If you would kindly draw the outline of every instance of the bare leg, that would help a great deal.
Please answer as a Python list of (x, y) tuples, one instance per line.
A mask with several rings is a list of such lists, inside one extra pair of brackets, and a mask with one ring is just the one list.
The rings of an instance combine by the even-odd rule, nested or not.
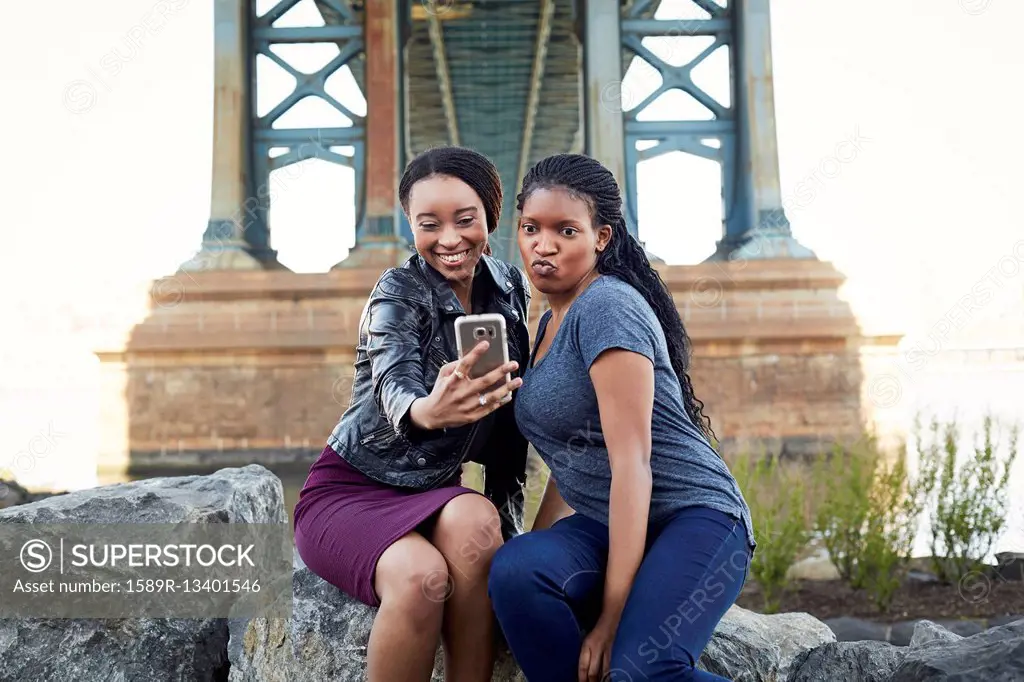
[(374, 586), (382, 601), (369, 637), (367, 674), (369, 682), (428, 682), (432, 673), (435, 654), (440, 640), (445, 597), (448, 592), (448, 570), (444, 559), (436, 548), (420, 534), (411, 532), (398, 540), (384, 552), (377, 564)]
[(446, 561), (452, 584), (445, 606), (443, 624), (446, 682), (487, 682), (491, 679), (495, 655), (495, 622), (487, 590), (487, 579), (492, 557), (502, 543), (498, 512), (489, 500), (478, 494), (465, 494), (452, 499), (440, 512), (432, 534), (433, 543)]

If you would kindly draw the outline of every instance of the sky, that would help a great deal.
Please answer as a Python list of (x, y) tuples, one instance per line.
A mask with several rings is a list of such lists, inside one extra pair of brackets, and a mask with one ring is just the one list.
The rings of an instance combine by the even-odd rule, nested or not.
[[(0, 444), (8, 454), (42, 433), (65, 434), (21, 478), (36, 485), (79, 486), (89, 481), (94, 453), (98, 366), (92, 351), (103, 337), (94, 328), (125, 328), (144, 314), (145, 286), (154, 278), (171, 273), (197, 249), (209, 215), (213, 87), (212, 0), (106, 0), (101, 3), (16, 3), (7, 9), (8, 26), (21, 26), (0, 42), (0, 87), (6, 96), (0, 122), (7, 131), (8, 162), (0, 172), (6, 209), (1, 229), (8, 256), (0, 273), (0, 318), (13, 323), (0, 337)], [(1024, 155), (1024, 94), (1019, 86), (1024, 60), (1018, 29), (1024, 22), (1024, 4), (1009, 0), (773, 0), (771, 7), (777, 125), (782, 193), (796, 237), (848, 277), (841, 294), (851, 303), (866, 333), (906, 333), (904, 344), (925, 343), (962, 297), (987, 278), (997, 293), (944, 343), (969, 347), (1024, 346), (1024, 229), (1018, 208)], [(721, 234), (720, 183), (714, 163), (668, 155), (639, 167), (640, 235), (650, 250), (672, 264), (697, 263), (710, 253)], [(300, 272), (323, 271), (343, 258), (352, 242), (351, 171), (314, 161), (291, 170), (271, 214), (273, 243), (285, 264)], [(920, 393), (948, 393), (946, 408), (978, 410), (1002, 390), (999, 377), (947, 390), (949, 378), (921, 380)], [(623, 101), (643, 95), (643, 72), (627, 76)], [(263, 98), (282, 94), (283, 80), (261, 79)], [(295, 122), (307, 125), (318, 112), (309, 108)], [(1005, 400), (999, 409), (1020, 411)]]

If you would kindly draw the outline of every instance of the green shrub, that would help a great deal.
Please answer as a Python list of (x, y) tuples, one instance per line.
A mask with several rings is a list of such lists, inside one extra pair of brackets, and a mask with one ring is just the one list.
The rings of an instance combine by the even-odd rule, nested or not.
[(856, 568), (856, 583), (868, 592), (877, 608), (883, 612), (888, 611), (892, 598), (904, 579), (917, 529), (922, 503), (920, 486), (909, 478), (906, 462), (906, 447), (902, 446), (891, 464), (879, 457), (870, 489), (868, 507), (859, 559)]
[(922, 437), (919, 419), (915, 426), (919, 452), (921, 477), (931, 528), (932, 569), (940, 579), (949, 582), (958, 582), (969, 573), (979, 570), (1004, 527), (1008, 506), (1008, 486), (1011, 469), (1016, 458), (1019, 427), (1015, 425), (1011, 428), (1005, 461), (1000, 463), (998, 453), (1000, 449), (994, 431), (997, 426), (991, 416), (986, 416), (983, 423), (980, 443), (976, 441), (971, 456), (959, 457), (960, 428), (954, 419), (942, 424), (935, 417), (930, 421), (929, 437)]
[(845, 448), (836, 445), (830, 456), (823, 454), (816, 464), (815, 482), (824, 492), (816, 514), (816, 528), (842, 579), (856, 589), (865, 589), (879, 610), (885, 612), (904, 578), (918, 524), (922, 499), (921, 487), (910, 478), (907, 468), (905, 445), (892, 458), (882, 452), (874, 435), (866, 434), (861, 440)]
[(786, 574), (808, 542), (811, 533), (806, 512), (806, 494), (805, 485), (800, 476), (782, 467), (777, 457), (743, 455), (738, 458), (732, 467), (733, 473), (750, 508), (757, 545), (751, 564), (751, 574), (760, 587), (763, 599), (763, 609), (767, 614), (778, 611), (782, 594), (790, 585)]
[(816, 512), (816, 528), (828, 553), (842, 580), (855, 587), (859, 587), (862, 574), (857, 571), (857, 565), (863, 552), (864, 538), (863, 532), (868, 516), (872, 476), (876, 465), (877, 453), (870, 440), (860, 441), (847, 448), (837, 444), (830, 453), (822, 453), (815, 465), (814, 483), (824, 491)]

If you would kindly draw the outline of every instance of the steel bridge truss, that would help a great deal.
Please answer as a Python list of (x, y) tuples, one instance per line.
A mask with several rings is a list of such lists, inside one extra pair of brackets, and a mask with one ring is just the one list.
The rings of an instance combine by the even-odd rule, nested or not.
[[(734, 108), (720, 102), (698, 86), (692, 76), (694, 69), (719, 49), (728, 47), (730, 54), (730, 81), (735, 73), (734, 26), (731, 8), (710, 0), (689, 0), (709, 16), (705, 19), (656, 19), (649, 16), (658, 0), (637, 0), (624, 10), (620, 26), (620, 36), (628, 64), (637, 57), (658, 72), (662, 81), (657, 88), (623, 114), (625, 149), (625, 199), (630, 231), (637, 237), (637, 167), (640, 162), (678, 151), (718, 162), (721, 169), (726, 220), (733, 202), (737, 176), (737, 120)], [(683, 91), (714, 114), (711, 120), (694, 120), (683, 118), (664, 120), (641, 120), (643, 114), (658, 98), (672, 90)], [(684, 65), (671, 65), (642, 43), (647, 38), (698, 39), (711, 36), (714, 40)]]
[[(600, 146), (598, 158), (616, 167), (624, 192), (624, 212), (630, 232), (637, 237), (637, 165), (675, 151), (718, 162), (721, 170), (724, 234), (714, 258), (815, 257), (792, 238), (780, 198), (772, 93), (768, 19), (769, 0), (687, 0), (704, 18), (690, 19), (656, 19), (661, 0), (574, 0), (561, 10), (560, 0), (538, 0), (536, 11), (524, 20), (522, 32), (535, 24), (538, 39), (521, 41), (534, 56), (522, 66), (524, 132), (503, 158), (503, 175), (522, 171), (537, 154), (571, 151), (535, 145), (538, 104), (550, 83), (578, 95), (581, 110), (587, 108), (586, 123), (572, 136), (561, 134), (556, 139), (573, 146), (587, 136), (587, 148)], [(363, 0), (313, 0), (323, 25), (313, 26), (276, 25), (303, 0), (280, 0), (259, 15), (253, 2), (248, 2), (247, 57), (250, 113), (245, 240), (253, 252), (269, 252), (271, 173), (309, 159), (319, 159), (353, 169), (356, 207), (356, 245), (374, 240), (368, 231), (367, 118), (326, 91), (329, 78), (347, 66), (365, 101), (366, 47)], [(399, 169), (412, 149), (406, 143), (442, 137), (452, 143), (495, 135), (489, 118), (475, 133), (467, 128), (471, 111), (456, 113), (457, 95), (483, 77), (461, 63), (463, 83), (453, 82), (452, 52), (471, 24), (460, 24), (455, 9), (482, 22), (503, 8), (502, 4), (445, 3), (446, 16), (436, 9), (437, 0), (394, 0), (398, 14), (399, 84)], [(430, 87), (412, 89), (408, 79), (410, 37), (417, 36), (411, 22), (416, 11), (425, 16), (433, 67), (415, 63), (421, 78), (433, 71), (438, 80), (438, 113), (447, 120), (424, 113), (410, 132), (411, 93), (423, 98)], [(633, 107), (601, 112), (582, 80), (597, 75), (603, 85), (620, 87), (629, 65), (639, 59), (659, 74), (661, 83)], [(349, 125), (308, 128), (279, 127), (282, 116), (309, 97), (321, 99), (346, 119)], [(260, 85), (255, 66), (261, 56), (295, 78), (294, 87), (263, 115), (255, 114)], [(728, 104), (718, 100), (694, 82), (693, 70), (722, 48), (728, 50)], [(672, 89), (686, 94), (711, 113), (700, 120), (675, 110), (679, 118), (648, 120), (644, 112)], [(276, 45), (335, 45), (338, 53), (311, 74), (298, 68), (275, 49)], [(706, 43), (686, 64), (674, 65), (644, 43), (645, 39), (666, 37)], [(576, 46), (599, 56), (607, 38), (621, 46), (621, 73), (615, 63), (579, 69)], [(590, 1), (601, 7), (603, 25), (584, 36), (570, 29), (571, 12), (588, 11)], [(412, 235), (401, 211), (396, 211), (396, 237), (407, 239)], [(231, 230), (231, 222), (212, 214), (211, 225)], [(453, 21), (452, 29), (441, 31), (441, 16)], [(430, 110), (432, 100), (416, 103), (416, 111)], [(566, 114), (552, 117), (555, 122), (582, 119)], [(489, 106), (484, 96), (469, 106)], [(556, 23), (566, 35), (551, 33)], [(551, 50), (562, 56), (553, 65)], [(486, 83), (504, 83), (490, 75)], [(600, 124), (591, 126), (594, 111)], [(505, 187), (511, 198), (516, 188)]]
[[(318, 159), (350, 168), (354, 171), (357, 240), (364, 230), (365, 195), (366, 117), (358, 114), (327, 92), (325, 86), (330, 77), (344, 67), (348, 66), (361, 92), (365, 95), (364, 70), (365, 45), (362, 13), (354, 9), (347, 0), (316, 0), (316, 6), (324, 22), (324, 26), (282, 27), (273, 25), (302, 0), (282, 0), (258, 17), (253, 2), (250, 22), (250, 67), (253, 71), (252, 159), (255, 208), (252, 218), (267, 235), (268, 214), (272, 197), (270, 176), (273, 172), (310, 159)], [(296, 79), (294, 89), (261, 117), (254, 114), (260, 84), (254, 73), (258, 55), (265, 57)], [(307, 97), (319, 97), (351, 122), (348, 126), (305, 128), (277, 128), (274, 123)], [(313, 73), (304, 73), (290, 63), (273, 49), (275, 45), (312, 45), (331, 44), (338, 46), (338, 54)]]

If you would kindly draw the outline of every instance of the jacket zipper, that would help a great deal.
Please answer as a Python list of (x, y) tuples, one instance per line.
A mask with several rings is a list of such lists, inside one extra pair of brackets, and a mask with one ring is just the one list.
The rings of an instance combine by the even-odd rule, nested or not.
[(431, 347), (429, 354), (433, 362), (437, 364), (438, 369), (444, 365), (448, 363), (448, 361), (445, 354)]
[(360, 444), (364, 445), (372, 441), (377, 439), (378, 436), (386, 435), (391, 429), (390, 425), (385, 427), (381, 427), (379, 428), (360, 440)]
[(473, 425), (458, 459), (457, 466), (461, 466), (469, 450), (472, 445), (479, 427), (479, 420), (473, 424)]

